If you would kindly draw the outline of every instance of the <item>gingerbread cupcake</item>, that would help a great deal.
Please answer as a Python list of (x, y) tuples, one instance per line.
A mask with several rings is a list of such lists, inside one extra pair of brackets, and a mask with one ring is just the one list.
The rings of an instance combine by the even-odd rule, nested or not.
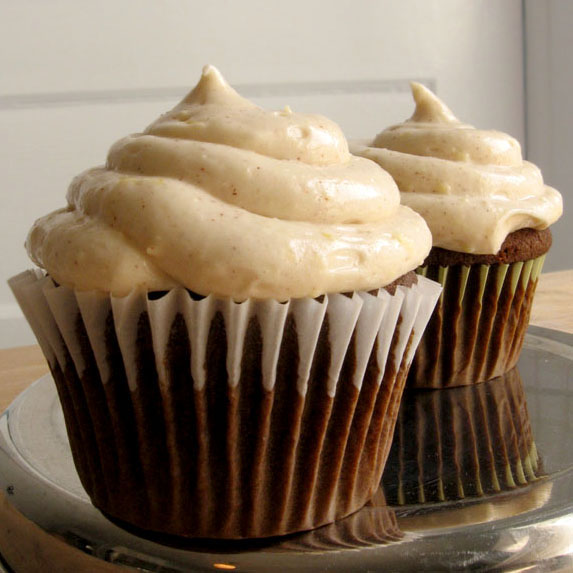
[(519, 143), (514, 138), (500, 132), (479, 130), (460, 122), (434, 94), (422, 85), (413, 83), (412, 89), (417, 108), (409, 120), (384, 130), (369, 142), (356, 142), (351, 145), (352, 152), (375, 161), (392, 175), (400, 188), (403, 204), (408, 205), (424, 217), (432, 232), (433, 248), (418, 272), (443, 284), (443, 293), (417, 352), (408, 382), (413, 387), (436, 388), (476, 383), (504, 374), (516, 364), (529, 318), (533, 296), (545, 256), (551, 245), (550, 225), (562, 214), (562, 196), (554, 189), (544, 184), (540, 170), (535, 165), (523, 160)]
[(112, 146), (105, 165), (76, 176), (68, 191), (68, 206), (37, 221), (27, 239), (28, 252), (42, 270), (27, 271), (10, 282), (48, 360), (61, 400), (74, 459), (81, 481), (95, 506), (114, 519), (147, 531), (190, 537), (225, 538), (264, 537), (311, 529), (351, 514), (368, 502), (378, 487), (390, 443), (406, 375), (416, 346), (439, 295), (440, 286), (412, 272), (426, 258), (431, 246), (430, 232), (420, 215), (399, 204), (399, 192), (391, 177), (372, 162), (352, 156), (340, 128), (323, 116), (263, 110), (238, 95), (214, 68), (207, 66), (199, 83), (182, 102), (139, 134), (126, 137)]

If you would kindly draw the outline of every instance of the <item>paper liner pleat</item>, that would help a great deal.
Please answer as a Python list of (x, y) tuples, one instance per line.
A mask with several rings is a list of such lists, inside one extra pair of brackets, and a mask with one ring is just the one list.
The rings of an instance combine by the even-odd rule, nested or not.
[(343, 517), (361, 508), (375, 493), (383, 469), (412, 352), (439, 295), (439, 287), (422, 277), (411, 288), (399, 287), (393, 296), (385, 291), (324, 296), (317, 300), (265, 301), (250, 300), (240, 303), (213, 297), (195, 297), (180, 288), (164, 293), (133, 293), (123, 298), (71, 291), (36, 273), (24, 273), (11, 282), (48, 357), (62, 402), (73, 455), (82, 483), (96, 506), (109, 515), (143, 529), (194, 537), (259, 537), (311, 529)]
[(481, 384), (429, 392), (424, 390), (407, 390), (404, 394), (392, 446), (383, 476), (382, 482), (388, 503), (398, 505), (448, 501), (494, 494), (530, 484), (543, 476), (543, 470), (534, 441), (519, 371), (515, 368), (502, 376)]
[(50, 367), (65, 361), (65, 353), (64, 344), (41, 288), (43, 284), (51, 284), (51, 280), (43, 275), (40, 271), (27, 271), (11, 278), (8, 282), (24, 314), (34, 333)]
[(530, 315), (533, 298), (545, 256), (536, 259), (509, 264), (440, 267), (432, 265), (418, 269), (421, 274), (440, 283), (443, 287), (443, 291), (417, 349), (408, 378), (408, 386), (418, 388), (437, 388), (473, 384), (494, 378), (513, 368), (517, 362), (522, 346)]

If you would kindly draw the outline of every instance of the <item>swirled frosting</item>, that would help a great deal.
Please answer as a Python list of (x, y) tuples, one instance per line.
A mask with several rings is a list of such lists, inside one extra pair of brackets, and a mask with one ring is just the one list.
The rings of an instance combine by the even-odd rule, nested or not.
[(226, 296), (239, 300), (251, 297), (280, 299), (383, 287), (422, 262), (431, 247), (431, 234), (421, 217), (400, 203), (399, 190), (391, 177), (371, 161), (350, 155), (344, 135), (336, 124), (322, 116), (292, 112), (288, 107), (281, 111), (265, 111), (237, 94), (214, 67), (206, 67), (199, 83), (175, 108), (150, 125), (143, 133), (125, 137), (112, 146), (105, 166), (88, 170), (74, 179), (67, 194), (68, 206), (35, 222), (26, 243), (31, 258), (59, 283), (80, 290), (100, 290), (122, 296), (133, 289), (166, 290), (179, 284), (199, 294)]
[(401, 202), (423, 215), (431, 230), (434, 246), (460, 252), (479, 254), (496, 254), (508, 234), (521, 228), (545, 229), (562, 215), (562, 198), (558, 191), (544, 184), (540, 170), (533, 164), (523, 160), (519, 143), (509, 135), (497, 131), (476, 129), (459, 121), (442, 101), (421, 84), (411, 83), (416, 109), (411, 118), (400, 124), (388, 128), (378, 134), (372, 142), (352, 141), (350, 147), (353, 153), (374, 160), (392, 175), (401, 190)]

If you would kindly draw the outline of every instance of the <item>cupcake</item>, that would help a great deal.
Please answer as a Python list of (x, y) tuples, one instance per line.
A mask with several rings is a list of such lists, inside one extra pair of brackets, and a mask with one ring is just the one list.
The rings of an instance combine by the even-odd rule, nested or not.
[(432, 238), (421, 216), (399, 204), (399, 192), (392, 178), (372, 162), (352, 156), (340, 128), (323, 116), (261, 109), (238, 95), (213, 67), (206, 67), (197, 86), (179, 104), (139, 134), (128, 136), (111, 147), (105, 166), (87, 170), (72, 181), (66, 207), (35, 222), (26, 245), (38, 268), (13, 277), (10, 284), (46, 355), (61, 401), (74, 460), (81, 480), (94, 505), (112, 519), (147, 532), (205, 538), (247, 538), (279, 535), (318, 527), (357, 511), (374, 495), (381, 477), (409, 364), (440, 291), (439, 285), (412, 272), (428, 255)]
[(495, 131), (478, 130), (457, 120), (450, 110), (431, 92), (420, 84), (412, 83), (416, 109), (411, 119), (380, 132), (371, 142), (356, 142), (351, 145), (352, 152), (375, 161), (392, 175), (401, 190), (401, 202), (423, 215), (431, 230), (433, 239), (432, 251), (417, 272), (442, 283), (442, 295), (418, 349), (409, 376), (408, 385), (423, 388), (436, 388), (470, 384), (491, 379), (508, 371), (516, 364), (529, 318), (532, 300), (545, 255), (551, 245), (550, 225), (562, 214), (562, 196), (554, 189), (545, 185), (538, 167), (523, 160), (519, 143), (508, 135)]
[(544, 474), (533, 436), (521, 378), (515, 367), (503, 376), (480, 384), (433, 391), (409, 389), (404, 393), (392, 446), (382, 480), (389, 505), (405, 505), (448, 502), (489, 496), (517, 489), (538, 481)]

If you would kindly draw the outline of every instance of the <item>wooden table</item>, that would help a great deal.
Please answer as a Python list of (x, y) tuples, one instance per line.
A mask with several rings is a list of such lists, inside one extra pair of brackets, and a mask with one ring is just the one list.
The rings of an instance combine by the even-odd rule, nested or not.
[[(542, 274), (537, 290), (531, 317), (531, 324), (573, 333), (573, 270)], [(0, 412), (4, 411), (16, 396), (34, 381), (47, 372), (48, 368), (38, 346), (27, 346), (8, 349), (0, 349)]]

